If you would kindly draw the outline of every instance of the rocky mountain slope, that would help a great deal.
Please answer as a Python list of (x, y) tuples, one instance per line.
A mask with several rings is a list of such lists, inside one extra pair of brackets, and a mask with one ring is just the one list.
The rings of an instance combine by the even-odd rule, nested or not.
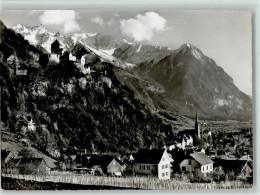
[(67, 37), (58, 33), (55, 34), (48, 31), (45, 27), (41, 26), (29, 28), (21, 25), (18, 25), (12, 28), (17, 32), (21, 33), (31, 44), (43, 46), (48, 52), (51, 41), (56, 39), (60, 40), (66, 50), (71, 50), (76, 43), (80, 43), (85, 47), (89, 49), (97, 55), (102, 56), (102, 60), (123, 67), (132, 69), (122, 76), (121, 82), (134, 90), (136, 95), (147, 104), (152, 106), (153, 109), (164, 109), (175, 112), (175, 111), (188, 116), (193, 116), (196, 111), (200, 112), (200, 115), (206, 118), (235, 119), (249, 119), (252, 117), (251, 100), (248, 96), (240, 91), (234, 84), (232, 80), (224, 71), (221, 67), (217, 66), (213, 60), (203, 54), (199, 49), (192, 45), (188, 44), (184, 44), (181, 48), (174, 50), (164, 47), (135, 44), (122, 40), (119, 41), (110, 36), (96, 33), (88, 33), (74, 34)]
[[(252, 118), (252, 105), (251, 98), (239, 90), (235, 85), (231, 77), (210, 58), (206, 56), (197, 48), (190, 44), (185, 44), (175, 51), (171, 50), (166, 51), (161, 49), (157, 51), (150, 45), (148, 53), (141, 55), (135, 51), (136, 48), (132, 46), (126, 46), (127, 50), (119, 49), (115, 50), (114, 55), (120, 59), (136, 63), (137, 65), (135, 71), (142, 74), (142, 78), (148, 78), (155, 81), (160, 84), (160, 89), (164, 89), (162, 94), (165, 98), (159, 100), (162, 102), (168, 102), (163, 105), (164, 109), (178, 112), (188, 116), (192, 116), (194, 112), (198, 111), (202, 117), (210, 119), (239, 119), (244, 120)], [(127, 54), (130, 49), (130, 55)]]
[[(87, 47), (88, 54), (96, 57), (91, 66), (92, 73), (85, 75), (75, 63), (66, 60), (59, 63), (50, 63), (45, 67), (39, 67), (38, 71), (21, 76), (15, 75), (11, 67), (6, 61), (6, 53), (4, 53), (4, 60), (0, 62), (1, 74), (0, 79), (2, 90), (1, 109), (2, 113), (1, 120), (6, 125), (6, 130), (29, 140), (36, 147), (40, 150), (50, 154), (55, 149), (62, 153), (71, 154), (74, 148), (85, 148), (90, 151), (121, 153), (135, 151), (141, 148), (154, 147), (170, 143), (178, 129), (193, 126), (192, 120), (186, 118), (166, 111), (156, 111), (146, 104), (143, 97), (142, 91), (146, 91), (144, 87), (137, 93), (133, 90), (138, 87), (142, 87), (143, 81), (129, 67), (119, 66), (108, 60), (96, 50), (90, 47)], [(8, 42), (8, 46), (12, 48), (16, 47), (18, 38), (26, 42), (20, 35), (9, 29), (7, 34), (1, 30), (1, 37), (9, 37), (14, 42)], [(28, 131), (23, 131), (27, 126), (28, 121), (24, 119), (29, 117), (34, 121), (36, 130)], [(138, 84), (134, 85), (133, 87), (126, 85), (127, 81), (123, 82), (125, 75), (135, 78)], [(28, 48), (25, 43), (20, 48), (26, 51)], [(40, 52), (35, 48), (35, 53)], [(152, 84), (157, 82), (150, 81)]]
[(113, 56), (114, 56), (128, 62), (136, 64), (145, 63), (153, 64), (157, 63), (162, 59), (167, 56), (172, 54), (173, 50), (167, 47), (154, 46), (150, 45), (143, 45), (137, 44), (125, 43), (116, 48), (113, 54)]

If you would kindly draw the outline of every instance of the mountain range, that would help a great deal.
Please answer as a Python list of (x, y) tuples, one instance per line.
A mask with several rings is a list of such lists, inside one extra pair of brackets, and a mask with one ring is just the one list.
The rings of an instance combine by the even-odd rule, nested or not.
[[(81, 43), (86, 47), (91, 49), (108, 61), (124, 68), (128, 67), (132, 68), (128, 76), (123, 76), (132, 82), (132, 78), (139, 78), (138, 86), (134, 86), (134, 83), (129, 83), (124, 78), (124, 82), (133, 88), (137, 93), (142, 93), (148, 96), (149, 101), (155, 102), (157, 108), (176, 111), (188, 116), (193, 116), (196, 111), (203, 117), (212, 119), (217, 118), (228, 119), (246, 119), (251, 118), (252, 106), (250, 97), (243, 93), (235, 86), (231, 77), (209, 57), (204, 55), (197, 47), (190, 44), (183, 44), (179, 49), (173, 50), (167, 47), (135, 44), (124, 40), (119, 40), (109, 35), (103, 35), (99, 33), (77, 33), (67, 36), (58, 33), (53, 33), (49, 31), (42, 25), (34, 27), (26, 27), (19, 24), (12, 28), (15, 32), (19, 33), (34, 46), (39, 46), (50, 52), (50, 45), (55, 39), (59, 40), (65, 49), (70, 50), (77, 43)], [(159, 96), (164, 96), (160, 103), (154, 96)], [(146, 85), (139, 83), (144, 79), (148, 84)], [(154, 93), (148, 95), (147, 91)], [(138, 96), (142, 99), (145, 97)]]
[[(16, 117), (20, 115), (31, 115), (40, 130), (36, 135), (27, 135), (46, 151), (48, 147), (43, 143), (48, 143), (48, 139), (56, 140), (59, 147), (69, 148), (75, 146), (96, 151), (128, 152), (147, 147), (152, 147), (169, 143), (178, 131), (193, 126), (193, 119), (196, 112), (205, 119), (217, 120), (222, 119), (248, 120), (252, 119), (252, 105), (251, 98), (242, 92), (235, 86), (231, 77), (213, 60), (205, 55), (195, 45), (185, 44), (175, 50), (165, 47), (135, 44), (124, 40), (119, 40), (108, 35), (84, 33), (67, 36), (57, 33), (49, 32), (44, 26), (30, 27), (19, 25), (9, 29), (1, 23), (0, 49), (4, 57), (1, 63), (1, 75), (0, 79), (2, 88), (2, 121), (9, 126), (10, 131), (17, 131), (19, 127)], [(5, 61), (12, 53), (16, 53), (18, 58), (26, 62), (30, 57), (31, 53), (42, 55), (50, 52), (50, 44), (57, 38), (65, 50), (76, 54), (84, 48), (84, 52), (92, 59), (91, 65), (92, 75), (85, 75), (73, 62), (48, 63), (37, 70), (28, 70), (27, 76), (16, 76)], [(45, 141), (39, 138), (43, 131), (47, 136)]]

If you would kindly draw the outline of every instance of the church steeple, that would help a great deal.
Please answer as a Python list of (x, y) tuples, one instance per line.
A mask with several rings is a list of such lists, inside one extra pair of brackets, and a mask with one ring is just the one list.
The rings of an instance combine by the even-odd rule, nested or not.
[(196, 117), (195, 126), (195, 130), (198, 137), (199, 139), (200, 137), (200, 125), (198, 121), (198, 115), (196, 111)]

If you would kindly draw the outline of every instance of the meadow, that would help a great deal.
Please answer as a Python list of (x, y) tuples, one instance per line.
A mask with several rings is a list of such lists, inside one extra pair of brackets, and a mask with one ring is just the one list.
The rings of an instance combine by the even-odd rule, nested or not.
[(2, 174), (2, 177), (9, 178), (13, 178), (21, 180), (33, 181), (38, 182), (46, 182), (63, 183), (84, 185), (93, 186), (105, 186), (112, 187), (110, 186), (132, 189), (138, 189), (161, 190), (180, 190), (184, 189), (186, 190), (193, 189), (191, 190), (198, 189), (237, 189), (252, 188), (254, 184), (250, 184), (242, 181), (223, 181), (218, 183), (213, 181), (209, 183), (193, 183), (189, 182), (186, 178), (173, 178), (169, 180), (159, 180), (158, 178), (150, 177), (116, 177), (96, 176), (81, 174), (75, 174), (67, 173), (63, 174), (53, 173), (49, 175), (32, 175), (10, 174)]

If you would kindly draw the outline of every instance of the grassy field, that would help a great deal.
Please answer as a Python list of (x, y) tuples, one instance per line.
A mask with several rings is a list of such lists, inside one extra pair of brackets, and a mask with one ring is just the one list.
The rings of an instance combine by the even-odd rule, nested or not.
[[(218, 183), (214, 182), (210, 183), (190, 183), (182, 179), (160, 180), (156, 178), (146, 177), (115, 177), (95, 176), (75, 174), (51, 175), (20, 175), (16, 174), (14, 175), (3, 175), (4, 177), (13, 178), (20, 180), (23, 180), (39, 182), (44, 185), (44, 183), (49, 182), (53, 182), (57, 184), (67, 183), (72, 184), (92, 186), (101, 186), (110, 188), (112, 187), (132, 189), (154, 189), (159, 190), (192, 189), (235, 189), (252, 188), (253, 184), (246, 183), (241, 181), (229, 181)], [(40, 190), (42, 185), (36, 185), (36, 190)]]
[(137, 190), (133, 188), (127, 188), (111, 186), (107, 186), (89, 185), (72, 184), (64, 183), (44, 182), (40, 182), (28, 180), (10, 178), (6, 177), (2, 177), (1, 179), (2, 183), (1, 186), (3, 190)]

